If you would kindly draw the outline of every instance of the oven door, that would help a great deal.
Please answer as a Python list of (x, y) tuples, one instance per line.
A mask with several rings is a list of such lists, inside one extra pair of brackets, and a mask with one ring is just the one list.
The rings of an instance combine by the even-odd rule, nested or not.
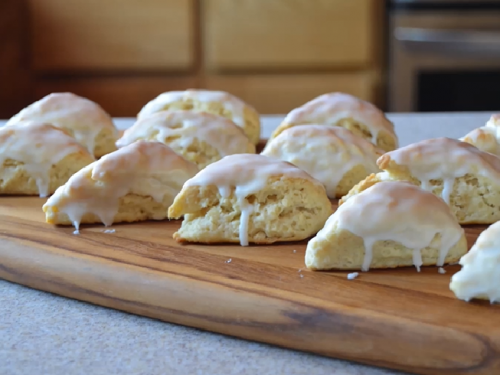
[(393, 112), (458, 111), (495, 111), (500, 109), (500, 10), (485, 10), (449, 11), (441, 10), (395, 11), (389, 16), (390, 25), (388, 87), (388, 109)]

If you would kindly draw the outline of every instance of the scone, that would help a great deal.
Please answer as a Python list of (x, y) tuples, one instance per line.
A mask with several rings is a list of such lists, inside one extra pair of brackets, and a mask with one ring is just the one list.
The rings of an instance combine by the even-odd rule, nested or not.
[(476, 129), (467, 134), (467, 135), (459, 140), (469, 143), (475, 146), (481, 150), (487, 152), (500, 156), (500, 113), (492, 116), (485, 126)]
[(460, 259), (462, 269), (451, 277), (450, 288), (459, 299), (469, 301), (472, 299), (488, 299), (491, 303), (500, 302), (500, 222), (497, 222), (481, 233), (471, 250)]
[(365, 189), (381, 181), (408, 181), (442, 198), (449, 206), (461, 224), (488, 224), (500, 220), (500, 159), (494, 155), (484, 152), (469, 144), (458, 140), (446, 138), (437, 138), (419, 142), (385, 154), (378, 159), (377, 164), (384, 172), (369, 176), (354, 187), (339, 203), (341, 204)]
[(298, 241), (312, 236), (321, 228), (332, 211), (331, 204), (322, 184), (292, 164), (257, 154), (239, 154), (225, 157), (219, 161), (210, 165), (184, 184), (183, 188), (168, 211), (169, 218), (184, 218), (181, 228), (173, 236), (179, 242), (222, 243), (220, 242), (239, 243), (246, 247), (249, 243), (266, 244), (282, 241)]
[(114, 223), (123, 222), (133, 222), (147, 220), (161, 220), (166, 218), (168, 208), (186, 180), (197, 174), (198, 170), (196, 165), (186, 160), (162, 143), (139, 141), (104, 156), (99, 160), (87, 166), (72, 176), (66, 184), (58, 189), (43, 207), (46, 217), (46, 221), (51, 224), (74, 225), (77, 231), (81, 223), (102, 223), (108, 226)]
[(290, 162), (308, 173), (325, 185), (327, 195), (331, 198), (342, 197), (357, 183), (372, 173), (379, 172), (376, 161), (384, 152), (363, 138), (355, 135), (347, 129), (322, 125), (300, 125), (285, 130), (267, 144), (262, 154), (268, 156)]
[(14, 125), (0, 128), (0, 195), (38, 195), (42, 198), (54, 193), (56, 189), (66, 183), (71, 176), (79, 170), (94, 161), (94, 157), (81, 145), (73, 138), (60, 129), (45, 123), (29, 121), (19, 122)]
[(121, 148), (138, 140), (157, 141), (164, 143), (188, 160), (203, 168), (227, 155), (243, 153), (255, 153), (255, 146), (246, 136), (243, 131), (230, 120), (226, 118), (208, 113), (179, 110), (160, 111), (137, 121), (133, 126), (125, 131), (123, 136), (116, 143), (117, 147)]
[(279, 126), (273, 133), (270, 139), (277, 137), (284, 130), (297, 125), (316, 124), (345, 127), (355, 134), (368, 140), (381, 149), (385, 151), (390, 151), (398, 148), (398, 140), (394, 130), (394, 125), (386, 117), (382, 111), (372, 104), (351, 95), (343, 93), (336, 92), (322, 95), (306, 103), (302, 106), (291, 111)]
[(254, 145), (260, 141), (260, 118), (255, 109), (237, 97), (226, 92), (221, 91), (201, 90), (190, 89), (185, 91), (172, 91), (163, 93), (145, 105), (138, 115), (138, 119), (142, 119), (156, 112), (167, 110), (186, 110), (198, 112), (206, 112), (228, 118), (241, 128)]
[(30, 105), (14, 116), (7, 122), (7, 126), (15, 124), (21, 121), (31, 120), (41, 122), (46, 122), (63, 129), (73, 137), (97, 158), (116, 150), (115, 142), (118, 138), (118, 132), (114, 125), (110, 116), (97, 104), (89, 100), (71, 93), (53, 93)]
[(447, 205), (440, 199), (434, 195), (406, 182), (381, 182), (352, 198), (338, 209), (328, 220), (322, 230), (307, 245), (305, 261), (307, 267), (314, 270), (358, 270), (367, 271), (371, 268), (392, 268), (414, 265), (419, 271), (421, 266), (434, 265), (440, 266), (458, 261), (467, 251), (466, 235)]

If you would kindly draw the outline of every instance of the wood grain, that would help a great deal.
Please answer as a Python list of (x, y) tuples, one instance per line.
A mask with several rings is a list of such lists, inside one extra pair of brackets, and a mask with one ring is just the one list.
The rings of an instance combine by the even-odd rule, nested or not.
[[(347, 280), (345, 272), (309, 272), (304, 267), (305, 242), (265, 246), (225, 246), (179, 245), (172, 240), (172, 234), (180, 225), (178, 221), (152, 222), (113, 226), (117, 233), (105, 234), (102, 226), (85, 226), (79, 235), (73, 235), (73, 229), (46, 225), (41, 209), (44, 199), (32, 197), (1, 197), (0, 202), (0, 278), (72, 298), (153, 318), (289, 348), (421, 374), (498, 374), (500, 368), (500, 307), (481, 302), (466, 303), (456, 299), (448, 288), (450, 276), (458, 270), (458, 266), (449, 266), (445, 275), (438, 274), (436, 267), (425, 267), (420, 274), (412, 268), (370, 271), (351, 281)], [(466, 228), (470, 245), (484, 228), (480, 226)]]
[(273, 1), (263, 0), (205, 0), (202, 4), (202, 20), (206, 63), (209, 69), (217, 71), (280, 68), (278, 69), (333, 67), (366, 67), (372, 62), (371, 47), (372, 39), (371, 26), (375, 21), (373, 7), (383, 7), (383, 2), (372, 0), (341, 0), (337, 1), (325, 0), (277, 0)]
[(30, 0), (30, 7), (32, 15), (33, 65), (36, 70), (43, 71), (78, 70), (168, 70), (187, 70), (194, 65), (194, 15), (193, 0), (46, 0)]

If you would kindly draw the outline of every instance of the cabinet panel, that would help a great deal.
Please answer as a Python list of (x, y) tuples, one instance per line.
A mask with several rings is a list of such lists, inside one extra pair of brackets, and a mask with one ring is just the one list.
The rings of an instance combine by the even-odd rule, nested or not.
[(347, 73), (345, 74), (291, 75), (247, 75), (211, 76), (206, 78), (206, 86), (210, 89), (227, 91), (236, 95), (254, 106), (261, 114), (284, 114), (321, 94), (336, 91), (341, 91), (355, 95), (366, 100), (373, 100), (374, 87), (371, 75), (367, 73)]
[(260, 68), (302, 68), (344, 66), (367, 66), (371, 60), (373, 29), (376, 19), (375, 8), (383, 4), (378, 0), (203, 0), (202, 5), (202, 25), (204, 33), (205, 57), (208, 67), (217, 70), (230, 70)]
[(31, 76), (29, 66), (29, 52), (27, 46), (29, 41), (25, 24), (27, 10), (24, 2), (17, 0), (0, 0), (0, 119), (9, 118), (23, 108), (25, 103), (31, 100)]
[(197, 78), (188, 76), (184, 77), (166, 77), (152, 76), (148, 77), (125, 78), (123, 77), (93, 77), (50, 79), (39, 79), (36, 83), (35, 91), (37, 100), (38, 99), (52, 92), (63, 92), (68, 91), (88, 98), (98, 103), (109, 113), (113, 116), (120, 117), (135, 117), (142, 107), (149, 101), (153, 99), (162, 92), (173, 90), (183, 90), (199, 86)]
[(194, 17), (193, 0), (30, 0), (33, 47), (33, 65), (35, 69), (47, 71), (62, 70), (96, 70), (125, 69), (129, 70), (156, 69), (187, 70), (193, 65), (194, 55)]

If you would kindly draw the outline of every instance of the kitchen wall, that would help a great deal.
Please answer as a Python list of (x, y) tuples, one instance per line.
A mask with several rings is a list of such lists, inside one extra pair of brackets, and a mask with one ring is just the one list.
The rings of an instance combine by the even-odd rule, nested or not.
[(70, 91), (97, 101), (114, 116), (134, 116), (147, 101), (164, 91), (191, 88), (221, 89), (236, 94), (252, 104), (262, 113), (284, 113), (321, 93), (332, 91), (345, 91), (381, 105), (384, 9), (384, 0), (0, 0), (0, 118), (8, 117), (34, 100), (54, 91)]

